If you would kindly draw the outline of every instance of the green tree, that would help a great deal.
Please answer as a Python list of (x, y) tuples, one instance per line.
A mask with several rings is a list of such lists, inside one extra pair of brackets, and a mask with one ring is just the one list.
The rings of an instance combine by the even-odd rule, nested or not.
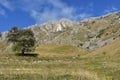
[(18, 27), (15, 26), (11, 28), (12, 29), (8, 31), (8, 36), (7, 34), (8, 42), (11, 42), (15, 44), (17, 41), (19, 35), (19, 31)]
[[(35, 48), (35, 37), (34, 37), (34, 33), (30, 29), (18, 29), (17, 31), (14, 31), (11, 33), (11, 31), (9, 33), (13, 35), (8, 36), (8, 41), (12, 42), (12, 43), (16, 43), (13, 45), (13, 49), (14, 51), (20, 51), (23, 55), (25, 52), (31, 52), (31, 51), (34, 51)], [(11, 38), (14, 38), (14, 39), (11, 39)], [(14, 34), (14, 35), (13, 34)], [(17, 36), (16, 36), (17, 35)], [(12, 37), (11, 36), (12, 36)]]

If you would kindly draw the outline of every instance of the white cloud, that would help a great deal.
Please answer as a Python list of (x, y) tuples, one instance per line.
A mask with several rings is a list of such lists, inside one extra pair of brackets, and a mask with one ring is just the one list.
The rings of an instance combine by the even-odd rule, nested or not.
[(84, 19), (92, 16), (92, 14), (82, 13), (77, 16), (79, 19)]
[(107, 8), (105, 11), (104, 9), (104, 13), (108, 13), (113, 12), (119, 10), (115, 7), (111, 7)]
[(0, 5), (1, 5), (10, 10), (13, 10), (13, 8), (11, 4), (8, 0), (0, 0)]
[(9, 10), (13, 11), (13, 9), (14, 9), (9, 1), (5, 0), (0, 0), (0, 4), (3, 8), (0, 7), (0, 15), (2, 16), (6, 16), (6, 12), (5, 8)]
[(62, 18), (66, 18), (74, 20), (80, 20), (91, 16), (91, 14), (89, 14), (89, 11), (92, 11), (92, 5), (94, 5), (90, 3), (90, 4), (87, 9), (88, 10), (84, 10), (84, 7), (80, 7), (82, 8), (82, 11), (75, 7), (72, 7), (68, 5), (64, 2), (63, 2), (60, 0), (15, 0), (17, 1), (11, 0), (11, 2), (7, 0), (0, 0), (0, 4), (4, 6), (6, 8), (10, 10), (19, 9), (20, 9), (27, 12), (36, 22), (37, 23), (41, 23), (51, 20), (58, 20)]
[[(41, 2), (43, 3), (40, 3), (40, 0), (36, 1), (35, 0), (32, 4), (32, 0), (28, 0), (30, 1), (28, 3), (27, 0), (24, 0), (24, 4), (22, 4), (22, 9), (23, 9), (29, 13), (30, 13), (30, 14), (37, 22), (38, 23), (45, 22), (49, 20), (57, 20), (62, 18), (66, 18), (73, 19), (74, 15), (73, 17), (74, 12), (74, 8), (71, 7), (67, 5), (59, 0), (53, 0), (55, 1), (51, 0), (45, 0)], [(27, 7), (24, 6), (29, 3), (29, 5), (27, 5)]]

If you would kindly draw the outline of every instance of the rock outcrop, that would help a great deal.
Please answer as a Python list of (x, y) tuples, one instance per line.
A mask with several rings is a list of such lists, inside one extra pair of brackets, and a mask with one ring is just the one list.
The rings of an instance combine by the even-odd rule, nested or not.
[[(79, 22), (71, 21), (67, 19), (62, 19), (58, 21), (50, 21), (46, 23), (41, 24), (37, 24), (27, 27), (29, 28), (34, 32), (36, 40), (38, 45), (43, 44), (55, 43), (56, 44), (65, 44), (72, 45), (78, 47), (80, 47), (91, 50), (94, 50), (112, 42), (116, 39), (120, 37), (120, 12), (116, 12), (104, 16), (93, 18), (86, 19), (82, 21)], [(5, 40), (6, 40), (6, 38), (7, 32), (3, 32), (5, 33), (2, 33), (2, 39), (0, 41), (1, 42)]]

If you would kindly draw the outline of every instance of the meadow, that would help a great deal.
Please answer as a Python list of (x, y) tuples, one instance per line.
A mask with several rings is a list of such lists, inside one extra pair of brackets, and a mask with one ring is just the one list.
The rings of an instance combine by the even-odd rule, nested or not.
[[(119, 58), (114, 58), (108, 57), (107, 52), (102, 53), (99, 55), (93, 55), (91, 54), (92, 52), (82, 49), (73, 46), (67, 45), (57, 45), (52, 44), (48, 45), (42, 45), (37, 47), (34, 53), (26, 53), (25, 55), (21, 55), (21, 54), (16, 52), (0, 53), (0, 80), (120, 80), (120, 64)], [(93, 54), (95, 54), (94, 51)]]

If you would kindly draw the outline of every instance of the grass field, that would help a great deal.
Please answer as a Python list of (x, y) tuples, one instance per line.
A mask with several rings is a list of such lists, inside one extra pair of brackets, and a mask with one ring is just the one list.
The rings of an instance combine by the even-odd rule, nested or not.
[(10, 53), (0, 54), (0, 80), (120, 80), (120, 70), (119, 59), (117, 60), (115, 60), (115, 58), (110, 60), (105, 57), (107, 55), (105, 54), (101, 54), (101, 56), (92, 55), (95, 57), (87, 56), (89, 52), (88, 52), (85, 50), (77, 48), (72, 46), (66, 45), (56, 45), (52, 44), (50, 45), (42, 45), (36, 48), (36, 51), (33, 53), (26, 53), (26, 55), (20, 55), (20, 53)]

